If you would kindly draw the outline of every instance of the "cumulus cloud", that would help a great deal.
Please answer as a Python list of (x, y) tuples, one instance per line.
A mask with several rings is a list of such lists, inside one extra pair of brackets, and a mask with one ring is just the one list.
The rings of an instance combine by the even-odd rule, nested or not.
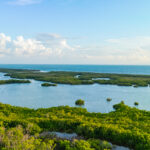
[(39, 34), (36, 36), (36, 40), (40, 41), (41, 42), (47, 47), (51, 47), (52, 50), (56, 52), (54, 53), (60, 55), (62, 54), (62, 56), (64, 52), (68, 50), (71, 51), (75, 50), (74, 49), (73, 47), (69, 46), (66, 39), (57, 34), (39, 33), (41, 34)]
[(7, 4), (18, 5), (28, 5), (40, 3), (42, 0), (12, 0), (7, 2), (9, 3)]
[(0, 56), (3, 56), (9, 53), (10, 51), (9, 44), (10, 46), (11, 41), (11, 37), (9, 36), (4, 35), (6, 34), (0, 33)]
[(43, 43), (34, 39), (24, 39), (24, 37), (22, 36), (18, 36), (15, 41), (14, 39), (12, 42), (12, 44), (14, 48), (14, 53), (17, 55), (22, 55), (26, 56), (27, 54), (27, 56), (36, 55), (41, 55), (45, 54), (47, 55), (51, 54), (51, 48), (46, 47), (42, 44)]
[(1, 57), (0, 61), (2, 64), (2, 60), (9, 60), (10, 63), (22, 63), (19, 61), (23, 61), (25, 63), (62, 63), (66, 64), (70, 63), (81, 64), (150, 64), (150, 37), (141, 37), (127, 38), (109, 39), (104, 41), (103, 44), (91, 45), (84, 46), (80, 43), (74, 45), (69, 43), (69, 39), (61, 36), (57, 34), (41, 33), (37, 35), (33, 38), (25, 38), (22, 36), (18, 36), (14, 39), (9, 36), (5, 35), (4, 33), (0, 33), (0, 57)]
[(56, 56), (60, 55), (64, 53), (63, 51), (72, 51), (73, 49), (72, 47), (68, 45), (66, 39), (63, 38), (58, 35), (57, 36), (54, 34), (39, 34), (37, 37), (33, 38), (28, 38), (26, 39), (22, 36), (18, 36), (14, 39), (13, 40), (10, 36), (6, 36), (4, 33), (0, 33), (0, 54), (7, 55), (22, 56), (26, 57), (45, 56), (52, 56), (50, 55)]

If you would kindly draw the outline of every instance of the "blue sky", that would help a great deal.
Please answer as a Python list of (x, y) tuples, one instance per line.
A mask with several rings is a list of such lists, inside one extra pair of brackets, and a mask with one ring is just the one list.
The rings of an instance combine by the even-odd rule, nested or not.
[(35, 63), (82, 64), (150, 64), (150, 10), (149, 8), (150, 4), (150, 0), (75, 0), (0, 0), (0, 63)]

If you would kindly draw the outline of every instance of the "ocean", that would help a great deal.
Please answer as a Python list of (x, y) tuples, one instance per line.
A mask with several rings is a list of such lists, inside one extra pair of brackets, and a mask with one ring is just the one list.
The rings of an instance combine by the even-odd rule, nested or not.
[(0, 68), (4, 68), (21, 69), (29, 69), (45, 71), (68, 71), (85, 72), (91, 72), (106, 73), (110, 73), (127, 74), (145, 74), (150, 75), (150, 66), (142, 65), (141, 66), (135, 65), (58, 65), (40, 64), (35, 64), (37, 65), (29, 64), (0, 64)]

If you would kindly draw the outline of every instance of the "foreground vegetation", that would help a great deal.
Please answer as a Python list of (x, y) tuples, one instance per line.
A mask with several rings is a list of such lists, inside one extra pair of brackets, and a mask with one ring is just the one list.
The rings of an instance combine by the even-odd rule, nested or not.
[(1, 127), (0, 130), (0, 148), (3, 150), (110, 150), (112, 149), (112, 145), (105, 141), (97, 140), (99, 139), (77, 140), (79, 139), (68, 140), (57, 138), (51, 136), (47, 137), (41, 137), (37, 134), (33, 136), (29, 135), (29, 132), (28, 127), (24, 130), (21, 126), (17, 126), (17, 127), (6, 130), (6, 129)]
[[(13, 145), (22, 145), (18, 143), (23, 143), (22, 146), (31, 147), (27, 149), (38, 149), (38, 148), (34, 148), (36, 144), (40, 149), (40, 146), (51, 147), (56, 146), (65, 145), (65, 150), (77, 150), (94, 150), (94, 149), (89, 140), (94, 140), (99, 139), (109, 141), (115, 144), (129, 147), (138, 150), (150, 150), (150, 112), (137, 109), (126, 106), (123, 102), (114, 106), (115, 111), (108, 113), (104, 114), (100, 113), (89, 113), (86, 109), (66, 106), (54, 107), (45, 109), (43, 108), (35, 110), (33, 109), (18, 107), (13, 106), (0, 103), (0, 137), (0, 147), (10, 147)], [(76, 133), (84, 138), (84, 140), (72, 141), (59, 140), (51, 139), (43, 139), (39, 138), (38, 134), (44, 131), (48, 131), (69, 132)], [(83, 145), (88, 148), (80, 148), (76, 145)], [(95, 150), (100, 150), (97, 147)], [(13, 144), (16, 142), (17, 144)], [(70, 144), (70, 148), (68, 148)], [(18, 148), (19, 150), (22, 148)]]
[[(33, 79), (41, 81), (56, 83), (61, 84), (69, 84), (73, 85), (88, 84), (92, 84), (96, 83), (101, 84), (107, 84), (125, 86), (131, 86), (135, 87), (144, 86), (148, 86), (150, 83), (150, 75), (135, 75), (121, 74), (117, 74), (99, 73), (79, 72), (65, 72), (61, 71), (55, 72), (54, 71), (50, 72), (41, 72), (37, 70), (30, 70), (12, 69), (2, 69), (1, 67), (0, 72), (8, 73), (5, 75), (12, 77), (12, 78), (25, 79)], [(106, 78), (107, 80), (104, 79)]]

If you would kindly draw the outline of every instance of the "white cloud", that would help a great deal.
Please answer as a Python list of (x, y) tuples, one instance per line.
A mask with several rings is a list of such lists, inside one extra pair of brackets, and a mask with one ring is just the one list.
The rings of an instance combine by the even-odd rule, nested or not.
[[(72, 51), (73, 49), (72, 47), (68, 45), (66, 39), (62, 38), (58, 35), (57, 36), (52, 34), (39, 34), (36, 38), (30, 38), (26, 39), (22, 36), (17, 36), (13, 41), (10, 36), (6, 36), (4, 33), (0, 33), (0, 54), (3, 54), (3, 56), (12, 55), (16, 57), (31, 57), (44, 56), (42, 57), (56, 56), (63, 55), (64, 51)], [(45, 37), (43, 36), (45, 35)]]
[(66, 39), (57, 34), (52, 34), (44, 33), (40, 33), (42, 34), (38, 34), (36, 37), (36, 40), (40, 41), (47, 47), (51, 47), (51, 49), (55, 51), (56, 53), (56, 51), (60, 54), (66, 50), (73, 51), (74, 49), (73, 47), (69, 46)]
[(150, 64), (150, 37), (142, 37), (126, 38), (110, 39), (106, 40), (103, 44), (97, 45), (82, 46), (81, 43), (75, 44), (77, 45), (71, 46), (74, 44), (68, 44), (68, 38), (65, 38), (57, 34), (52, 34), (42, 33), (33, 38), (25, 38), (22, 36), (17, 36), (14, 40), (9, 36), (5, 35), (4, 33), (0, 33), (0, 57), (1, 55), (0, 63), (3, 63), (9, 61), (9, 63), (22, 63), (55, 63), (74, 64), (72, 63), (79, 64)]
[(9, 3), (7, 4), (18, 5), (28, 5), (40, 3), (42, 0), (12, 0), (7, 2)]
[(9, 45), (11, 42), (11, 37), (9, 36), (4, 35), (6, 34), (0, 33), (0, 56), (3, 56), (9, 53), (10, 50)]
[(93, 60), (98, 62), (98, 60), (100, 60), (106, 64), (150, 64), (150, 37), (135, 37), (131, 38), (126, 38), (110, 39), (106, 40), (106, 42), (105, 46), (103, 46), (99, 47), (97, 51), (92, 53), (91, 55), (88, 55), (89, 60)]
[(14, 53), (17, 55), (31, 56), (32, 55), (41, 55), (45, 54), (47, 55), (51, 54), (51, 48), (45, 47), (41, 42), (34, 39), (24, 39), (24, 37), (22, 36), (18, 36), (15, 41), (14, 39), (12, 43), (14, 48)]

